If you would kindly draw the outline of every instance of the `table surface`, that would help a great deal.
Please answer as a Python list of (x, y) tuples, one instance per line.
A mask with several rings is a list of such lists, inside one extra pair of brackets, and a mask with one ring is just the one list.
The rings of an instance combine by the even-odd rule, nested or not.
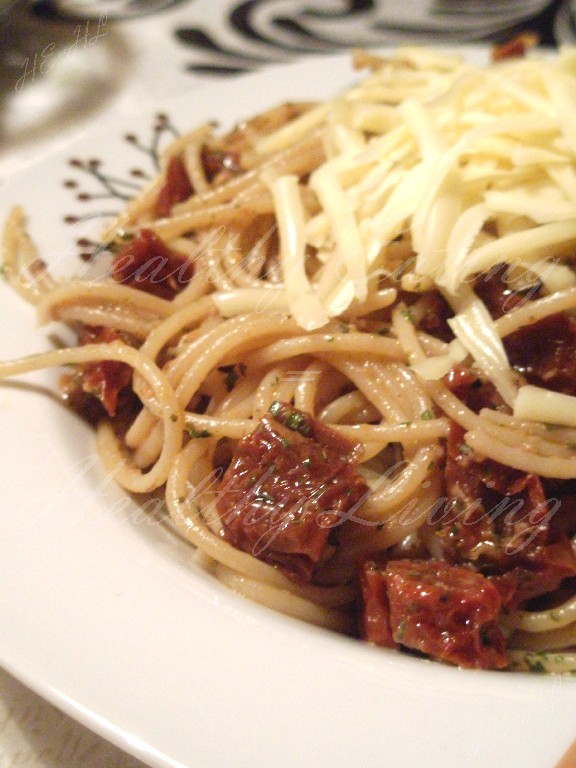
[[(310, 39), (295, 52), (282, 37), (255, 44), (249, 30), (230, 24), (233, 9), (240, 5), (240, 0), (165, 0), (166, 7), (156, 13), (136, 18), (115, 19), (105, 12), (87, 20), (60, 13), (47, 1), (30, 6), (17, 0), (14, 6), (0, 15), (0, 182), (46, 152), (58, 149), (107, 114), (115, 114), (183, 92), (212, 79), (250, 70), (256, 66), (250, 57), (255, 51), (262, 60), (259, 66), (329, 49), (329, 45)], [(0, 768), (23, 766), (34, 768), (140, 768), (143, 764), (99, 738), (33, 693), (0, 668)], [(571, 41), (572, 31), (568, 23), (569, 0), (560, 0), (549, 5), (545, 12), (520, 27), (537, 31), (543, 44), (549, 46)], [(356, 22), (352, 27), (350, 45), (378, 44), (370, 27), (370, 14), (365, 14), (365, 28)], [(490, 39), (500, 42), (517, 30), (501, 32)], [(574, 754), (562, 767), (576, 766)], [(341, 51), (348, 41), (339, 40), (337, 49)], [(379, 2), (374, 2), (372, 14), (377, 14)], [(273, 4), (276, 0), (259, 0)]]

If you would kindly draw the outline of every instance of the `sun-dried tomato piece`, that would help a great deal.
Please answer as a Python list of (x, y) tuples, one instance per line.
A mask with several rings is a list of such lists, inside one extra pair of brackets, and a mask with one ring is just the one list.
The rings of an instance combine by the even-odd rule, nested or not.
[(385, 569), (392, 635), (395, 642), (432, 657), (463, 667), (489, 669), (501, 669), (507, 666), (504, 637), (496, 624), (502, 606), (499, 591), (485, 577), (465, 567), (451, 565), (441, 561), (418, 561), (402, 560), (388, 563)]
[(165, 217), (169, 216), (172, 210), (173, 206), (186, 200), (192, 195), (193, 189), (183, 161), (178, 156), (174, 156), (169, 160), (164, 183), (160, 190), (156, 201), (155, 210), (158, 217)]
[(510, 363), (523, 375), (530, 384), (570, 395), (576, 395), (576, 317), (564, 312), (549, 316), (532, 325), (524, 327), (507, 337), (504, 342)]
[[(74, 374), (65, 377), (62, 382), (62, 390), (65, 398), (72, 407), (86, 415), (92, 421), (103, 415), (99, 407), (93, 408), (94, 404), (99, 403), (110, 417), (114, 417), (132, 379), (132, 368), (126, 364), (118, 361), (104, 360), (79, 365)], [(78, 345), (106, 343), (118, 340), (126, 340), (115, 330), (108, 327), (82, 325), (78, 333)]]
[(162, 298), (170, 300), (185, 287), (194, 275), (194, 263), (168, 247), (161, 238), (149, 229), (142, 229), (139, 234), (124, 246), (115, 256), (111, 272), (113, 279), (119, 282)]
[(227, 540), (235, 546), (265, 561), (279, 566), (291, 575), (303, 580), (311, 580), (316, 565), (324, 556), (331, 531), (342, 522), (346, 513), (360, 502), (369, 489), (354, 467), (359, 453), (358, 447), (307, 414), (285, 405), (275, 404), (270, 415), (264, 417), (254, 431), (238, 443), (231, 462), (223, 477), (217, 507)]

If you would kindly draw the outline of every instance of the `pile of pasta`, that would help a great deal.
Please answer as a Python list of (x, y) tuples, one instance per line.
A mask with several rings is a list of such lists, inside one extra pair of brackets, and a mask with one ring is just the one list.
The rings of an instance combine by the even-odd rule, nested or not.
[[(506, 467), (514, 476), (561, 485), (564, 514), (539, 515), (524, 532), (526, 552), (537, 535), (541, 553), (576, 535), (576, 515), (569, 505), (571, 481), (576, 479), (576, 392), (535, 379), (511, 359), (506, 340), (552, 318), (570, 319), (576, 305), (576, 50), (565, 49), (553, 57), (538, 55), (477, 66), (458, 54), (405, 46), (386, 56), (357, 51), (353, 64), (370, 71), (356, 85), (319, 104), (285, 104), (242, 124), (222, 137), (206, 124), (175, 140), (162, 157), (162, 172), (101, 234), (101, 246), (122, 262), (107, 280), (53, 278), (26, 233), (23, 211), (16, 206), (3, 232), (4, 275), (24, 298), (36, 305), (40, 322), (64, 322), (79, 334), (79, 345), (0, 364), (2, 379), (47, 366), (77, 365), (81, 389), (111, 365), (130, 372), (123, 385), (138, 403), (133, 411), (111, 405), (97, 426), (97, 444), (105, 468), (126, 491), (141, 494), (164, 492), (171, 523), (196, 549), (195, 558), (231, 589), (298, 618), (347, 634), (364, 634), (356, 619), (368, 586), (358, 574), (359, 563), (383, 574), (383, 588), (394, 589), (400, 572), (386, 565), (401, 560), (450, 564), (499, 585), (497, 624), (506, 646), (503, 668), (576, 672), (576, 569), (563, 549), (564, 570), (545, 594), (507, 603), (502, 584), (507, 572), (501, 557), (495, 564), (480, 538), (461, 558), (437, 532), (438, 502), (456, 497), (447, 487), (447, 467)], [(331, 529), (305, 580), (269, 556), (275, 534), (260, 547), (239, 547), (225, 529), (220, 499), (233, 467), (253, 449), (258, 424), (274, 430), (274, 414), (281, 415), (278, 435), (291, 428), (301, 453), (309, 440), (334, 450), (337, 434), (365, 492), (326, 526)], [(503, 298), (517, 298), (495, 314), (479, 283), (497, 279)], [(142, 268), (160, 256), (170, 265), (161, 292)], [(389, 644), (445, 658), (414, 642), (396, 625)], [(534, 494), (531, 480), (510, 481), (501, 496)], [(472, 398), (476, 389), (486, 394), (479, 407)], [(531, 552), (537, 573), (547, 567)], [(484, 520), (494, 538), (496, 521)]]

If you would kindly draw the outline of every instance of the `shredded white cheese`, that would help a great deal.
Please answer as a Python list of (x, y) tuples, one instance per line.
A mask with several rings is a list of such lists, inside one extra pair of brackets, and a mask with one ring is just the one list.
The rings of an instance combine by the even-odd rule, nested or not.
[(517, 392), (517, 387), (511, 371), (503, 344), (495, 328), (494, 323), (487, 309), (479, 299), (473, 298), (468, 302), (466, 307), (452, 318), (448, 322), (456, 337), (469, 352), (480, 370), (494, 383), (501, 396), (508, 405), (513, 405)]
[(270, 185), (277, 212), (277, 220), (280, 239), (280, 262), (284, 279), (284, 285), (287, 302), (296, 321), (306, 330), (313, 330), (322, 326), (328, 321), (328, 315), (308, 279), (305, 268), (306, 252), (305, 225), (305, 212), (298, 185), (298, 177), (291, 175), (286, 175), (273, 180)]
[(531, 385), (527, 385), (520, 388), (514, 406), (514, 414), (515, 418), (571, 427), (576, 427), (576, 397), (548, 390)]
[(511, 406), (516, 402), (517, 386), (498, 333), (480, 299), (467, 300), (475, 276), (506, 263), (553, 291), (576, 284), (576, 49), (561, 49), (557, 56), (536, 55), (478, 67), (460, 57), (417, 47), (402, 47), (382, 63), (382, 67), (358, 85), (259, 141), (256, 152), (290, 146), (311, 129), (322, 130), (327, 160), (309, 178), (319, 210), (308, 216), (296, 180), (286, 176), (270, 183), (278, 218), (285, 297), (290, 312), (304, 328), (315, 328), (369, 298), (379, 287), (374, 275), (385, 271), (398, 241), (409, 244), (412, 267), (402, 278), (402, 288), (416, 290), (438, 287), (457, 313), (450, 323), (458, 341), (458, 352), (416, 362), (420, 376), (437, 379), (459, 357), (470, 356)]

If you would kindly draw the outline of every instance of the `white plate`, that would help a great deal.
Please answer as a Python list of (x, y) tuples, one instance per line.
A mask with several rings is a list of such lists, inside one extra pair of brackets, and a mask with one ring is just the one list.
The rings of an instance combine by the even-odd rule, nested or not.
[[(0, 663), (43, 696), (114, 743), (153, 766), (281, 768), (380, 766), (443, 768), (447, 765), (553, 768), (574, 737), (574, 680), (464, 671), (376, 650), (275, 614), (231, 594), (194, 567), (190, 551), (158, 523), (149, 521), (103, 476), (95, 460), (90, 431), (50, 397), (31, 388), (31, 382), (55, 384), (55, 372), (29, 377), (27, 387), (7, 385), (0, 387), (0, 439), (3, 450), (1, 469), (3, 496), (0, 514)], [(63, 180), (80, 178), (82, 190), (96, 182), (68, 165), (69, 158), (102, 158), (101, 169), (123, 179), (134, 166), (148, 163), (147, 155), (122, 138), (128, 132), (137, 133), (144, 144), (149, 137), (151, 114), (101, 126), (101, 131), (19, 175), (0, 189), (0, 217), (16, 202), (26, 205), (32, 233), (46, 258), (62, 272), (78, 264), (74, 239), (99, 229), (94, 221), (70, 227), (62, 222), (65, 214), (111, 206), (110, 201), (78, 202)], [(162, 108), (181, 129), (217, 116), (227, 123), (282, 100), (326, 96), (355, 79), (346, 57), (312, 60), (201, 90)], [(48, 347), (49, 341), (35, 326), (34, 313), (5, 286), (0, 286), (1, 358)]]

